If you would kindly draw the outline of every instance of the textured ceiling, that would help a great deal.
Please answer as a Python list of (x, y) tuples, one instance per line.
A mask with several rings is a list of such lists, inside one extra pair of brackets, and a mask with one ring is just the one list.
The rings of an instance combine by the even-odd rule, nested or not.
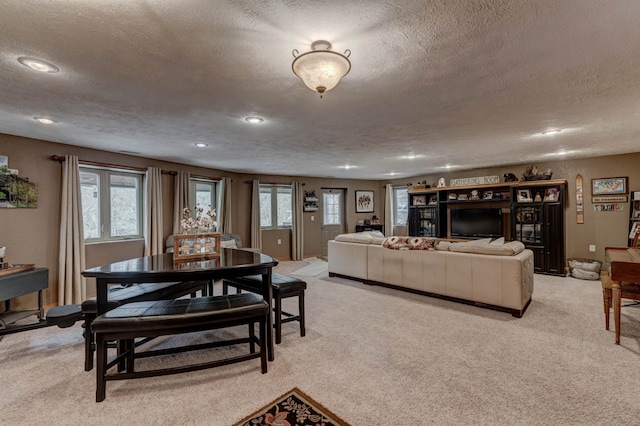
[[(640, 151), (640, 0), (561, 0), (394, 1), (228, 0), (5, 0), (0, 3), (0, 133), (4, 133), (93, 148), (237, 172), (370, 179), (381, 179), (437, 173), (447, 165), (456, 170), (554, 159), (562, 151), (565, 159)], [(316, 39), (328, 39), (336, 52), (351, 50), (352, 71), (321, 100), (292, 73), (293, 48), (305, 53)], [(24, 56), (50, 61), (61, 70), (55, 74), (39, 73), (20, 65), (16, 58)], [(47, 126), (34, 121), (35, 116), (47, 116), (58, 123)], [(266, 122), (250, 126), (243, 118), (258, 115)], [(553, 127), (563, 131), (552, 136), (539, 134)], [(205, 149), (193, 146), (197, 141), (209, 144)]]

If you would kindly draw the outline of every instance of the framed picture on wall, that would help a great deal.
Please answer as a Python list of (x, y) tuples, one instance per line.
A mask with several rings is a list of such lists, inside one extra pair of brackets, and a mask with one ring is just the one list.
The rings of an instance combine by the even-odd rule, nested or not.
[(613, 195), (628, 194), (628, 177), (615, 177), (613, 178), (602, 178), (592, 179), (592, 195)]
[(374, 212), (374, 191), (362, 190), (355, 190), (356, 213), (363, 213)]

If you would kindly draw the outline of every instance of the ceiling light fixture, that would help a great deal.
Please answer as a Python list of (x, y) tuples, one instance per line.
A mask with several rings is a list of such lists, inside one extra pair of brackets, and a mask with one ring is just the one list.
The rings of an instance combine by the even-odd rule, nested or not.
[(318, 40), (311, 44), (311, 51), (301, 54), (295, 48), (293, 51), (294, 60), (292, 66), (293, 71), (310, 89), (319, 93), (321, 98), (325, 92), (333, 89), (350, 70), (351, 64), (348, 58), (352, 52), (348, 49), (342, 54), (331, 51), (331, 43), (324, 40)]
[(202, 147), (206, 147), (209, 145), (205, 143), (195, 143), (194, 145), (197, 147), (204, 148)]
[(17, 59), (21, 64), (32, 69), (40, 72), (55, 73), (59, 72), (59, 68), (54, 65), (44, 61), (37, 59), (25, 57), (21, 57)]
[(250, 116), (252, 117), (246, 117), (245, 120), (246, 121), (249, 123), (254, 124), (259, 124), (263, 122), (264, 120), (263, 118), (255, 116)]
[(543, 131), (542, 134), (545, 135), (551, 135), (559, 133), (563, 130), (560, 129), (548, 129), (550, 130)]
[(34, 117), (35, 120), (43, 124), (47, 124), (48, 125), (56, 123), (57, 122), (53, 120), (48, 118), (42, 117)]

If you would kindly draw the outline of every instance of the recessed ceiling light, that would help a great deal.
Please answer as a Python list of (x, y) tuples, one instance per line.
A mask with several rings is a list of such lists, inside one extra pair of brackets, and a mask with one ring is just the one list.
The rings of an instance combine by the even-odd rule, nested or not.
[(559, 133), (563, 130), (560, 129), (549, 129), (542, 132), (541, 133), (541, 134), (546, 135), (551, 135)]
[(32, 58), (25, 57), (21, 57), (17, 59), (21, 64), (32, 69), (40, 72), (55, 73), (59, 72), (59, 68), (54, 65), (44, 61)]
[(34, 117), (35, 120), (43, 124), (47, 124), (48, 125), (56, 123), (57, 122), (53, 120), (48, 118), (42, 117)]
[(345, 164), (347, 165), (339, 166), (337, 167), (349, 170), (347, 169), (357, 168), (357, 166), (353, 165)]
[(423, 157), (422, 155), (410, 154), (409, 155), (405, 155), (398, 157), (401, 159), (407, 159), (411, 160)]
[(250, 123), (253, 124), (259, 124), (263, 122), (264, 120), (263, 118), (255, 116), (250, 116), (252, 117), (246, 117), (245, 120)]
[(388, 172), (390, 173), (386, 173), (386, 175), (391, 176), (395, 176), (399, 174), (400, 173), (394, 172)]
[(194, 145), (197, 147), (204, 148), (202, 147), (206, 147), (209, 145), (205, 143), (195, 143)]

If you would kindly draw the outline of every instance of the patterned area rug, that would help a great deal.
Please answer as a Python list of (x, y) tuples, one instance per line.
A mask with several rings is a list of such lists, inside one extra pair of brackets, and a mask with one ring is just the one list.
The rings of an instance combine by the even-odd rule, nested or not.
[(234, 425), (235, 426), (349, 426), (349, 424), (341, 419), (297, 388), (294, 388), (271, 403)]

